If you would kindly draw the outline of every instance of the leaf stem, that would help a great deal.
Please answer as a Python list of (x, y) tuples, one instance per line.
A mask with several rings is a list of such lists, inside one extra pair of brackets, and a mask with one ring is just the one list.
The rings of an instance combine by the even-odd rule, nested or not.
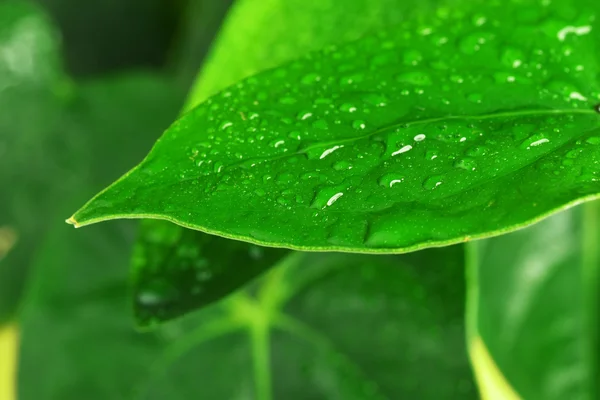
[(478, 328), (477, 330), (478, 317), (479, 287), (478, 278), (478, 244), (474, 242), (467, 242), (465, 245), (465, 270), (467, 294), (466, 297), (466, 309), (465, 313), (466, 335), (467, 347), (470, 343), (478, 334)]
[(272, 396), (270, 362), (270, 325), (267, 319), (256, 319), (250, 328), (251, 342), (255, 388), (255, 392), (257, 400), (271, 400)]

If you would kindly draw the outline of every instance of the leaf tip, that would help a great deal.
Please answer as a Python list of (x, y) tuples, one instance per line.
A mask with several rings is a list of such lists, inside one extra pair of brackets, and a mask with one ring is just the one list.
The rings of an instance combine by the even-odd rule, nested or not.
[(81, 226), (76, 220), (74, 217), (74, 216), (71, 217), (65, 220), (66, 223), (69, 224), (73, 225), (75, 228), (79, 228)]

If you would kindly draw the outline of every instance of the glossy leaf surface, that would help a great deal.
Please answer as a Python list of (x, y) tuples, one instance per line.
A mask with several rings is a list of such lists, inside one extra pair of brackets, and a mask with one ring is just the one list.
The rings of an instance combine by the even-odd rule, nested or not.
[[(356, 1), (337, 0), (332, 2), (324, 13), (322, 0), (287, 0), (283, 1), (241, 0), (235, 3), (191, 92), (187, 105), (188, 109), (201, 103), (212, 94), (250, 75), (298, 57), (310, 51), (332, 44), (358, 38), (370, 29), (400, 22), (408, 15), (415, 16), (415, 10), (427, 9), (428, 2), (401, 2), (396, 0)], [(242, 242), (235, 243), (227, 239), (188, 229), (161, 220), (142, 220), (133, 266), (135, 308), (139, 323), (144, 325), (154, 319), (163, 320), (206, 305), (240, 286), (260, 273), (274, 266), (271, 261), (284, 253), (280, 250), (267, 248), (260, 249), (261, 259), (256, 260), (258, 247)], [(156, 303), (140, 301), (148, 298), (148, 293), (156, 293), (157, 288), (159, 293), (176, 292), (173, 287), (180, 289), (181, 295), (171, 295), (169, 301)], [(273, 22), (267, 24), (255, 23), (268, 18)], [(235, 258), (229, 255), (230, 249), (235, 249)], [(163, 283), (154, 283), (160, 277)], [(368, 9), (368, 19), (363, 13)], [(201, 268), (194, 267), (199, 263)]]
[(118, 217), (144, 217), (168, 219), (185, 226), (233, 238), (275, 246), (315, 250), (346, 250), (372, 252), (401, 252), (493, 234), (521, 226), (581, 198), (595, 196), (599, 189), (593, 167), (599, 158), (598, 133), (600, 118), (593, 108), (598, 98), (593, 43), (588, 36), (594, 14), (584, 11), (573, 18), (553, 14), (553, 10), (515, 5), (489, 8), (472, 15), (443, 16), (419, 25), (401, 25), (392, 31), (318, 53), (284, 67), (257, 75), (219, 94), (182, 117), (166, 133), (143, 163), (76, 213), (72, 222), (81, 225)]
[[(83, 392), (89, 400), (113, 398), (153, 399), (187, 399), (191, 398), (224, 399), (248, 398), (261, 399), (395, 399), (399, 398), (448, 399), (476, 399), (465, 353), (462, 319), (464, 300), (463, 270), (460, 248), (439, 249), (412, 255), (402, 261), (396, 256), (374, 256), (303, 254), (297, 253), (251, 288), (194, 314), (160, 326), (151, 333), (134, 332), (126, 287), (127, 271), (122, 268), (133, 233), (124, 224), (110, 224), (79, 232), (58, 226), (47, 241), (39, 259), (37, 278), (23, 316), (23, 337), (19, 389), (21, 399), (80, 399)], [(437, 384), (430, 384), (433, 373)]]
[(526, 229), (496, 238), (468, 244), (471, 255), (469, 292), (471, 345), (476, 334), (482, 338), (498, 367), (510, 385), (521, 398), (560, 399), (596, 399), (600, 394), (598, 384), (600, 365), (599, 337), (598, 332), (600, 296), (600, 253), (597, 246), (600, 236), (600, 215), (597, 201), (557, 215)]

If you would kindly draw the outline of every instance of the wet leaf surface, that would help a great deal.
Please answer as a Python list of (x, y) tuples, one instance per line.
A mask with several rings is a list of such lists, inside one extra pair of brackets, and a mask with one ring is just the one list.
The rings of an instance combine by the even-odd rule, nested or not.
[(471, 16), (454, 10), (421, 24), (408, 23), (344, 46), (330, 48), (279, 68), (256, 75), (224, 91), (187, 113), (166, 132), (143, 163), (73, 215), (75, 224), (82, 225), (113, 218), (144, 217), (166, 219), (194, 229), (261, 244), (311, 250), (339, 250), (369, 252), (401, 252), (504, 232), (531, 222), (563, 206), (597, 194), (598, 130), (600, 119), (593, 106), (599, 99), (595, 77), (597, 72), (591, 37), (593, 13), (582, 9), (577, 15), (562, 16), (559, 10), (515, 4), (510, 7), (488, 7)]

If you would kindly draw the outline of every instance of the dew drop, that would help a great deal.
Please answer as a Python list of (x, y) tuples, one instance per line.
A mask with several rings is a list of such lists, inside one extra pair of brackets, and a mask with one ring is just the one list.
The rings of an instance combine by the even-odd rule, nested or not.
[(419, 142), (423, 141), (426, 137), (426, 135), (424, 134), (417, 134), (414, 138), (415, 141)]
[(584, 35), (589, 33), (591, 31), (592, 27), (588, 25), (586, 26), (582, 26), (578, 27), (574, 26), (567, 26), (563, 28), (557, 32), (557, 37), (560, 41), (564, 41), (566, 38), (568, 34), (574, 34), (578, 36)]
[(366, 103), (373, 105), (377, 107), (383, 107), (387, 105), (388, 101), (387, 97), (383, 95), (374, 93), (368, 93), (370, 94), (366, 94), (363, 98)]
[(431, 150), (431, 149), (426, 151), (425, 158), (428, 160), (433, 160), (437, 158), (438, 156), (438, 151), (436, 150)]
[(267, 174), (263, 176), (263, 182), (265, 183), (269, 183), (271, 182), (273, 178), (272, 175)]
[(321, 189), (317, 192), (310, 206), (312, 208), (322, 209), (330, 206), (334, 204), (339, 198), (343, 196), (342, 187), (329, 187)]
[(586, 141), (586, 143), (594, 145), (596, 145), (600, 144), (600, 137), (598, 136), (591, 136), (593, 137), (589, 137)]
[(483, 146), (474, 146), (467, 150), (466, 153), (469, 156), (474, 157), (478, 157), (486, 155), (489, 151), (487, 147)]
[(578, 148), (568, 151), (565, 156), (570, 159), (574, 159), (578, 157), (579, 157), (579, 155), (583, 153), (584, 150), (581, 148)]
[(285, 141), (283, 140), (278, 140), (271, 142), (271, 145), (276, 148), (277, 148), (285, 144)]
[(520, 67), (524, 58), (524, 54), (521, 50), (511, 47), (506, 47), (503, 52), (501, 58), (502, 63), (507, 67), (516, 68)]
[(353, 120), (352, 127), (355, 129), (361, 129), (361, 130), (366, 128), (366, 125), (364, 121), (360, 120), (355, 120), (354, 122)]
[(343, 196), (343, 193), (341, 192), (339, 192), (335, 194), (327, 201), (327, 206), (330, 206), (334, 204), (339, 198)]
[(404, 153), (409, 151), (413, 148), (412, 145), (406, 145), (391, 154), (392, 156), (396, 156), (396, 155)]
[(311, 84), (320, 81), (321, 79), (320, 75), (316, 73), (310, 73), (301, 78), (301, 82), (304, 84)]
[(327, 149), (320, 155), (319, 159), (322, 159), (326, 157), (343, 146), (339, 145), (337, 145)]
[(339, 80), (340, 85), (350, 85), (356, 83), (362, 82), (364, 79), (364, 75), (360, 73), (356, 73), (358, 74), (355, 74), (344, 76)]
[(234, 124), (230, 121), (223, 121), (225, 122), (221, 123), (220, 128), (221, 130), (225, 130), (233, 125)]
[(301, 140), (301, 132), (299, 131), (293, 131), (288, 134), (288, 137), (292, 139)]
[(284, 198), (285, 197), (281, 197), (277, 198), (277, 203), (278, 203), (285, 206), (289, 205), (290, 201), (289, 200)]
[(418, 64), (423, 60), (423, 56), (419, 51), (415, 50), (409, 50), (404, 53), (403, 57), (405, 65), (413, 65), (413, 66)]
[(544, 144), (549, 142), (549, 141), (548, 137), (547, 139), (544, 134), (540, 133), (541, 134), (535, 134), (531, 136), (523, 142), (522, 143), (520, 147), (523, 149), (529, 149), (532, 147), (536, 147)]
[(348, 103), (344, 103), (338, 108), (342, 111), (352, 113), (357, 111), (357, 107), (352, 104)]
[(436, 188), (442, 184), (443, 183), (442, 178), (444, 178), (440, 175), (435, 175), (426, 179), (423, 183), (423, 187), (428, 190), (432, 190)]
[(216, 173), (217, 173), (221, 172), (224, 167), (224, 164), (221, 162), (215, 162), (213, 167), (213, 171)]
[(297, 119), (300, 120), (305, 120), (309, 118), (313, 115), (313, 113), (309, 111), (302, 111), (297, 115)]
[(471, 158), (462, 158), (455, 162), (454, 166), (458, 168), (468, 170), (473, 172), (476, 168), (477, 164), (475, 160)]
[(315, 172), (308, 172), (301, 175), (301, 179), (304, 180), (308, 180), (317, 178), (317, 179), (321, 177), (321, 176), (319, 173)]
[(378, 182), (381, 186), (387, 187), (391, 188), (392, 187), (396, 184), (400, 183), (404, 181), (404, 177), (400, 176), (397, 174), (393, 174), (389, 173), (391, 174), (386, 174), (381, 177)]
[(467, 98), (470, 102), (478, 104), (482, 103), (482, 95), (478, 93), (470, 93), (467, 97)]
[(587, 101), (588, 99), (580, 93), (575, 91), (574, 91), (569, 94), (569, 98), (574, 100)]

